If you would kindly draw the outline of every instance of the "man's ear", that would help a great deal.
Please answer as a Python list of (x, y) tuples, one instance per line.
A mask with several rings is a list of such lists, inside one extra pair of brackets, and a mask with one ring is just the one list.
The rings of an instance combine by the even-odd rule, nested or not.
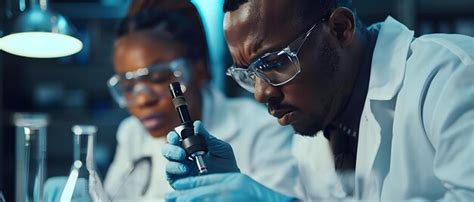
[(345, 7), (337, 7), (332, 13), (328, 20), (328, 24), (330, 28), (331, 32), (331, 36), (332, 35), (336, 38), (339, 43), (341, 47), (345, 47), (351, 44), (352, 40), (354, 39), (356, 27), (354, 13), (349, 9)]

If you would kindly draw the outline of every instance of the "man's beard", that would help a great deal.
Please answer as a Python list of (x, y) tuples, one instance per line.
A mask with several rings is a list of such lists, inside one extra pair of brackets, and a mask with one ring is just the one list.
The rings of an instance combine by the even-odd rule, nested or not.
[(315, 129), (318, 128), (317, 126), (310, 128), (313, 130), (299, 130), (296, 128), (292, 126), (296, 133), (296, 134), (307, 137), (315, 137), (320, 130), (321, 129)]
[[(317, 67), (325, 67), (324, 73), (330, 74), (337, 74), (340, 69), (339, 64), (340, 57), (336, 50), (330, 45), (328, 41), (323, 39), (321, 42), (320, 49), (318, 52), (318, 57), (321, 58), (321, 63)], [(299, 127), (293, 124), (292, 127), (296, 133), (303, 136), (311, 137), (315, 137), (319, 131), (325, 130), (325, 126), (322, 126), (322, 123), (317, 123), (312, 123), (305, 127)], [(326, 103), (329, 104), (325, 109), (329, 109), (331, 105), (330, 103)], [(327, 76), (333, 76), (329, 75)]]

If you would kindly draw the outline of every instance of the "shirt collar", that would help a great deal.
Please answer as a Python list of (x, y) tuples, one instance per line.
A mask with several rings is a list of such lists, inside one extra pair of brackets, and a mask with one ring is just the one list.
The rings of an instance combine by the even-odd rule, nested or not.
[(370, 30), (377, 30), (379, 31), (373, 55), (369, 87), (367, 98), (373, 100), (390, 100), (396, 95), (401, 86), (404, 76), (406, 61), (409, 55), (409, 48), (414, 36), (414, 32), (410, 30), (405, 26), (390, 16), (382, 23), (378, 23), (373, 25), (368, 28)]

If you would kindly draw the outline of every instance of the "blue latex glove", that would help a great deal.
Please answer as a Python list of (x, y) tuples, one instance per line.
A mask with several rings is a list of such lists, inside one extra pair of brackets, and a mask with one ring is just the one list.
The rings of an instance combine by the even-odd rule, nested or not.
[[(208, 153), (203, 156), (209, 173), (238, 172), (240, 172), (236, 162), (232, 148), (229, 144), (210, 135), (202, 125), (200, 121), (193, 122), (195, 133), (204, 137), (208, 148)], [(167, 179), (171, 185), (177, 180), (186, 177), (193, 176), (197, 176), (199, 173), (195, 162), (188, 159), (185, 150), (180, 145), (179, 136), (175, 131), (171, 131), (167, 136), (168, 143), (162, 149), (162, 155), (169, 160), (166, 166)]]
[[(66, 177), (53, 177), (48, 179), (45, 183), (44, 194), (44, 202), (56, 202), (60, 201), (61, 195), (66, 184), (68, 178)], [(86, 201), (92, 201), (89, 196), (89, 194), (86, 189), (87, 185), (87, 181), (83, 178), (79, 178), (76, 183), (76, 188), (73, 196), (75, 200), (88, 202)]]
[(45, 183), (44, 190), (44, 202), (54, 202), (59, 201), (62, 191), (67, 181), (67, 177), (51, 177), (53, 178), (49, 178)]
[(275, 192), (255, 181), (246, 175), (238, 173), (228, 173), (224, 174), (216, 174), (185, 178), (174, 182), (173, 185), (177, 191), (169, 193), (167, 193), (165, 197), (166, 201), (219, 201), (233, 202), (250, 201), (283, 202), (296, 200), (294, 198)]

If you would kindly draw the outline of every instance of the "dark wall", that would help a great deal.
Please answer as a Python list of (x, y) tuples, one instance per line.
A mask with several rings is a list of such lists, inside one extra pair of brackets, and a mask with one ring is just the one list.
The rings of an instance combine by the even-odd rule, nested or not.
[[(3, 116), (2, 116), (4, 113), (3, 108), (3, 99), (0, 99), (0, 191), (1, 193), (4, 189), (5, 185), (4, 180), (4, 157), (5, 149), (4, 144), (4, 140), (3, 123)], [(3, 35), (3, 30), (2, 28), (4, 24), (4, 19), (5, 21), (4, 15), (0, 15), (0, 37), (4, 36)], [(3, 55), (4, 54), (0, 53), (0, 78), (3, 78), (3, 61)], [(1, 79), (0, 81), (0, 97), (2, 97), (3, 91), (3, 83)], [(3, 11), (5, 6), (5, 2), (4, 1), (0, 1), (0, 11)]]

